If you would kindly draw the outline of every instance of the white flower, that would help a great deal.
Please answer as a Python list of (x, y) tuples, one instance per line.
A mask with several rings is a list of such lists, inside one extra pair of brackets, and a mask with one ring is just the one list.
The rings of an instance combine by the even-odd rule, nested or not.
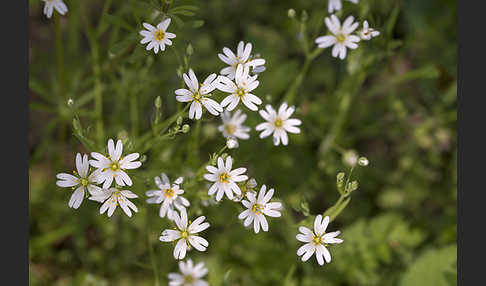
[(173, 42), (169, 39), (177, 37), (174, 33), (171, 33), (166, 31), (172, 19), (168, 18), (161, 22), (155, 27), (147, 23), (143, 23), (143, 26), (148, 30), (143, 30), (138, 33), (144, 37), (140, 42), (142, 44), (150, 43), (146, 46), (146, 50), (153, 49), (156, 55), (159, 50), (164, 51), (165, 49), (165, 45), (171, 46)]
[(226, 163), (224, 162), (222, 157), (219, 157), (217, 161), (217, 168), (209, 165), (205, 167), (211, 174), (205, 174), (204, 178), (209, 181), (214, 182), (210, 188), (209, 187), (208, 195), (212, 195), (216, 192), (216, 201), (220, 201), (225, 193), (230, 200), (234, 199), (233, 192), (239, 196), (241, 193), (239, 186), (235, 183), (247, 180), (249, 178), (245, 175), (242, 175), (246, 172), (246, 168), (238, 168), (234, 170), (231, 170), (232, 166), (232, 159), (230, 155), (226, 159)]
[(231, 137), (229, 137), (226, 142), (226, 145), (228, 149), (234, 149), (239, 147), (239, 143), (238, 142), (235, 138)]
[(258, 113), (268, 122), (261, 123), (257, 125), (255, 129), (258, 131), (264, 130), (259, 134), (260, 138), (264, 138), (268, 136), (273, 133), (273, 142), (275, 146), (279, 146), (280, 142), (284, 145), (288, 145), (288, 137), (287, 132), (294, 133), (300, 133), (300, 128), (296, 127), (302, 123), (299, 119), (288, 118), (294, 113), (295, 107), (293, 106), (287, 108), (287, 103), (285, 102), (281, 104), (278, 110), (278, 114), (271, 105), (265, 105), (266, 111), (262, 109)]
[(223, 112), (223, 109), (220, 104), (213, 100), (209, 98), (210, 94), (216, 87), (215, 87), (218, 81), (217, 75), (214, 73), (208, 76), (200, 86), (198, 81), (192, 69), (189, 69), (188, 75), (184, 73), (183, 78), (186, 85), (190, 89), (179, 89), (175, 90), (176, 100), (180, 102), (192, 102), (189, 111), (189, 118), (197, 120), (201, 118), (202, 114), (202, 105), (212, 114), (217, 116), (221, 112)]
[(220, 72), (220, 74), (225, 76), (232, 80), (235, 78), (237, 67), (240, 64), (247, 66), (252, 68), (252, 72), (261, 72), (265, 70), (264, 63), (265, 65), (265, 60), (262, 58), (257, 58), (251, 59), (250, 55), (252, 48), (252, 44), (247, 42), (246, 46), (243, 41), (239, 41), (237, 48), (237, 54), (235, 55), (229, 48), (225, 47), (223, 49), (223, 54), (218, 54), (218, 57), (225, 63), (230, 66), (223, 68)]
[(218, 127), (218, 131), (222, 132), (223, 136), (227, 138), (231, 137), (241, 139), (247, 139), (251, 136), (247, 133), (252, 129), (248, 127), (241, 124), (246, 120), (247, 116), (246, 114), (243, 114), (241, 110), (237, 110), (232, 114), (228, 111), (222, 112), (221, 117), (223, 124)]
[(209, 284), (205, 281), (200, 278), (204, 277), (209, 270), (205, 267), (203, 262), (197, 263), (199, 264), (194, 265), (191, 259), (188, 259), (187, 262), (181, 261), (179, 263), (179, 268), (182, 275), (178, 273), (168, 273), (169, 282), (169, 286), (208, 286)]
[[(333, 13), (333, 11), (338, 11), (342, 9), (342, 0), (328, 0), (328, 9), (329, 13)], [(348, 1), (356, 4), (357, 2), (358, 4), (358, 0), (348, 0)]]
[(96, 201), (101, 203), (104, 202), (100, 208), (100, 215), (107, 211), (108, 217), (111, 217), (115, 210), (118, 205), (120, 206), (127, 216), (131, 217), (132, 215), (131, 208), (134, 212), (138, 212), (137, 208), (132, 202), (127, 199), (132, 198), (137, 198), (138, 196), (132, 192), (128, 190), (121, 190), (117, 188), (111, 188), (107, 189), (103, 189), (99, 191), (93, 193), (91, 197), (88, 198), (91, 200)]
[(338, 57), (341, 59), (345, 59), (347, 50), (345, 48), (355, 49), (359, 46), (356, 43), (360, 41), (359, 37), (351, 34), (358, 26), (359, 22), (353, 23), (355, 17), (351, 16), (347, 17), (341, 26), (339, 19), (335, 15), (331, 15), (330, 18), (328, 17), (325, 18), (325, 22), (332, 35), (320, 36), (315, 41), (319, 48), (326, 48), (334, 45), (332, 52), (333, 57)]
[(359, 34), (361, 39), (364, 40), (369, 40), (374, 37), (378, 36), (381, 33), (372, 28), (370, 28), (368, 22), (365, 20), (363, 23), (363, 28), (360, 32)]
[(327, 263), (331, 262), (331, 257), (330, 253), (326, 247), (329, 244), (338, 244), (343, 242), (343, 239), (336, 238), (340, 233), (340, 231), (325, 233), (326, 229), (329, 223), (329, 216), (326, 216), (322, 221), (322, 215), (317, 215), (314, 222), (314, 231), (313, 231), (306, 227), (300, 225), (299, 229), (300, 233), (296, 235), (297, 240), (306, 243), (297, 250), (297, 255), (302, 257), (302, 261), (306, 261), (315, 253), (316, 258), (319, 264), (322, 265), (324, 264), (324, 258)]
[(139, 158), (139, 153), (132, 153), (124, 157), (121, 157), (123, 149), (123, 145), (121, 140), (118, 140), (115, 147), (113, 139), (108, 139), (108, 151), (109, 155), (108, 157), (96, 152), (92, 152), (91, 155), (95, 160), (88, 160), (92, 167), (98, 168), (97, 173), (97, 180), (100, 184), (104, 182), (103, 187), (105, 189), (109, 188), (114, 180), (119, 186), (132, 185), (132, 181), (125, 171), (127, 169), (135, 169), (141, 166), (141, 161), (133, 161)]
[(173, 220), (175, 211), (174, 207), (180, 211), (184, 208), (190, 205), (189, 201), (185, 198), (181, 196), (184, 192), (179, 186), (183, 181), (182, 177), (177, 178), (171, 186), (169, 179), (166, 174), (162, 172), (161, 178), (157, 176), (155, 178), (155, 183), (160, 190), (150, 190), (146, 192), (146, 196), (152, 197), (145, 202), (153, 204), (161, 204), (159, 215), (162, 218), (166, 216), (171, 220)]
[(84, 198), (86, 189), (90, 193), (92, 193), (101, 190), (101, 188), (95, 185), (97, 173), (95, 171), (88, 176), (89, 168), (88, 155), (84, 154), (82, 158), (80, 153), (77, 153), (75, 161), (76, 165), (77, 173), (75, 170), (74, 172), (77, 176), (65, 173), (60, 173), (55, 176), (59, 179), (56, 183), (57, 186), (62, 187), (73, 187), (78, 186), (73, 193), (68, 203), (69, 207), (76, 209), (80, 206)]
[(57, 10), (59, 14), (64, 15), (68, 10), (67, 6), (65, 4), (62, 0), (41, 0), (46, 3), (45, 4), (44, 6), (43, 13), (48, 17), (46, 18), (51, 18), (51, 17), (53, 13), (53, 9), (55, 9)]
[(185, 256), (187, 251), (190, 246), (194, 247), (197, 251), (205, 251), (209, 244), (207, 240), (196, 234), (208, 228), (210, 224), (206, 222), (203, 223), (206, 217), (201, 216), (196, 219), (188, 226), (188, 220), (187, 216), (186, 209), (182, 209), (180, 213), (180, 217), (177, 213), (174, 213), (174, 220), (179, 230), (165, 229), (159, 239), (164, 242), (169, 242), (179, 240), (175, 246), (173, 254), (176, 259), (183, 259)]
[(259, 105), (262, 103), (261, 99), (254, 95), (249, 92), (253, 91), (259, 85), (259, 81), (256, 81), (257, 75), (249, 76), (249, 66), (239, 64), (236, 70), (235, 82), (224, 76), (219, 76), (219, 81), (216, 86), (219, 90), (231, 94), (222, 100), (221, 105), (223, 107), (227, 106), (227, 110), (230, 111), (234, 109), (238, 104), (241, 98), (244, 105), (248, 107), (250, 110), (255, 111), (259, 108), (255, 105)]
[(244, 222), (244, 226), (247, 227), (253, 222), (253, 226), (255, 233), (258, 233), (261, 227), (265, 232), (268, 231), (268, 223), (265, 216), (276, 217), (281, 217), (279, 210), (282, 206), (280, 202), (276, 202), (268, 203), (272, 197), (274, 192), (273, 188), (266, 192), (266, 186), (262, 185), (257, 198), (254, 193), (250, 192), (247, 193), (246, 196), (249, 200), (242, 200), (242, 204), (248, 209), (239, 214), (238, 218), (241, 220), (245, 219)]

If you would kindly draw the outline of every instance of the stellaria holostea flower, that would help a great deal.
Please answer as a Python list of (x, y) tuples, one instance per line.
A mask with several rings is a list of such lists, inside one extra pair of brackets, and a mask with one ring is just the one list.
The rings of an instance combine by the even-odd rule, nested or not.
[(190, 205), (189, 201), (185, 198), (181, 196), (185, 191), (179, 188), (183, 181), (182, 176), (176, 179), (172, 185), (169, 179), (165, 173), (161, 173), (161, 177), (156, 176), (154, 180), (159, 190), (150, 190), (146, 192), (146, 195), (150, 197), (147, 201), (147, 203), (154, 204), (161, 204), (159, 215), (162, 218), (166, 216), (171, 220), (175, 219), (173, 213), (177, 211), (174, 208), (180, 211), (184, 208)]
[(279, 202), (269, 202), (275, 192), (273, 188), (266, 192), (266, 186), (262, 185), (257, 197), (256, 195), (251, 192), (247, 192), (246, 196), (248, 200), (242, 200), (242, 204), (248, 209), (239, 214), (238, 219), (243, 220), (244, 218), (244, 226), (249, 226), (253, 221), (253, 226), (255, 233), (259, 233), (260, 225), (263, 231), (268, 231), (268, 223), (265, 216), (276, 217), (281, 217), (280, 210), (283, 205)]
[(231, 156), (228, 156), (225, 163), (222, 157), (219, 157), (217, 161), (217, 168), (209, 165), (205, 168), (211, 173), (203, 175), (205, 179), (211, 182), (214, 182), (208, 191), (208, 195), (212, 195), (216, 192), (216, 201), (220, 201), (225, 193), (230, 200), (232, 200), (234, 196), (233, 193), (240, 196), (241, 192), (239, 186), (235, 183), (247, 180), (248, 178), (244, 173), (246, 172), (246, 168), (239, 168), (232, 170), (232, 160)]
[(137, 198), (138, 196), (132, 192), (128, 190), (121, 190), (117, 188), (111, 188), (107, 189), (103, 189), (99, 191), (94, 192), (89, 199), (95, 201), (103, 203), (100, 209), (100, 215), (107, 211), (108, 217), (111, 217), (115, 210), (118, 205), (120, 206), (127, 216), (131, 217), (132, 215), (131, 208), (134, 212), (138, 212), (137, 207), (128, 199), (133, 198)]
[(93, 167), (97, 168), (97, 174), (96, 178), (99, 183), (104, 183), (102, 188), (108, 189), (114, 180), (119, 186), (132, 185), (132, 181), (125, 171), (128, 169), (135, 169), (141, 166), (141, 161), (133, 161), (139, 158), (139, 153), (131, 153), (122, 158), (123, 145), (121, 140), (117, 140), (116, 148), (113, 139), (108, 139), (108, 151), (109, 155), (108, 157), (96, 152), (91, 152), (91, 156), (96, 160), (89, 160), (89, 162)]
[(260, 105), (262, 102), (260, 98), (249, 92), (251, 92), (258, 87), (259, 83), (257, 79), (257, 75), (249, 76), (249, 66), (239, 64), (236, 69), (235, 80), (234, 82), (227, 77), (223, 76), (219, 76), (219, 81), (216, 86), (219, 90), (231, 94), (225, 97), (221, 103), (221, 106), (226, 108), (229, 111), (233, 110), (238, 104), (241, 100), (243, 104), (253, 111), (257, 111), (258, 109), (257, 105)]
[(44, 6), (43, 13), (48, 17), (46, 18), (51, 18), (54, 8), (59, 14), (64, 15), (67, 13), (68, 9), (64, 2), (61, 0), (41, 0), (46, 3), (45, 4)]
[(174, 220), (176, 224), (178, 229), (168, 229), (164, 230), (159, 238), (160, 241), (166, 242), (170, 242), (178, 240), (176, 244), (174, 249), (173, 254), (176, 259), (183, 259), (185, 256), (187, 251), (191, 246), (200, 251), (205, 251), (209, 244), (207, 240), (199, 236), (198, 233), (208, 228), (211, 224), (204, 222), (205, 218), (203, 215), (197, 218), (188, 226), (188, 220), (187, 216), (186, 209), (182, 209), (180, 213), (180, 217), (177, 213), (174, 213)]
[(330, 244), (339, 244), (343, 242), (343, 239), (336, 238), (340, 233), (340, 231), (331, 232), (327, 233), (325, 232), (329, 223), (329, 216), (327, 216), (322, 219), (322, 215), (317, 215), (314, 222), (314, 231), (313, 231), (306, 227), (302, 226), (299, 227), (299, 231), (302, 233), (297, 234), (296, 238), (300, 241), (306, 243), (297, 250), (297, 255), (302, 257), (302, 261), (306, 261), (315, 253), (316, 258), (319, 264), (322, 265), (324, 264), (324, 258), (327, 263), (331, 262), (331, 257), (330, 253), (326, 247)]
[(181, 261), (179, 263), (179, 269), (182, 274), (176, 273), (168, 273), (169, 282), (169, 286), (206, 286), (210, 285), (205, 281), (201, 279), (207, 274), (208, 270), (205, 266), (203, 262), (199, 262), (198, 264), (194, 265), (191, 259), (185, 261), (187, 262)]
[(300, 133), (300, 128), (296, 127), (302, 123), (299, 119), (289, 118), (293, 113), (295, 109), (295, 106), (288, 107), (287, 103), (285, 102), (280, 105), (278, 112), (274, 110), (272, 106), (268, 105), (265, 106), (266, 110), (260, 109), (259, 114), (268, 122), (261, 123), (257, 125), (255, 129), (258, 131), (262, 131), (259, 136), (263, 138), (267, 137), (273, 133), (273, 142), (275, 146), (279, 146), (280, 142), (284, 145), (288, 145), (288, 137), (287, 132), (292, 133)]
[(219, 103), (209, 97), (211, 92), (214, 90), (216, 85), (219, 80), (217, 75), (214, 73), (208, 76), (200, 86), (198, 81), (192, 69), (189, 69), (188, 75), (184, 73), (183, 78), (186, 85), (189, 89), (179, 89), (175, 90), (176, 100), (180, 102), (191, 102), (189, 110), (189, 118), (197, 120), (201, 118), (202, 114), (202, 105), (212, 114), (217, 116), (221, 112), (223, 112), (223, 109)]
[(237, 54), (235, 55), (229, 48), (225, 47), (223, 49), (223, 54), (218, 54), (218, 57), (225, 63), (230, 66), (223, 68), (220, 72), (220, 74), (227, 77), (231, 80), (235, 78), (237, 66), (241, 64), (250, 67), (251, 71), (256, 73), (261, 72), (265, 70), (264, 65), (266, 61), (262, 58), (256, 57), (252, 58), (251, 56), (252, 44), (250, 43), (245, 44), (243, 41), (239, 41), (237, 48)]
[(170, 39), (176, 37), (176, 34), (172, 33), (166, 31), (172, 19), (168, 18), (161, 22), (155, 27), (147, 23), (143, 23), (143, 26), (146, 30), (139, 31), (139, 34), (143, 36), (142, 40), (139, 42), (142, 44), (148, 43), (145, 50), (154, 50), (155, 54), (157, 54), (159, 50), (164, 51), (166, 45), (168, 46), (172, 45), (172, 41)]
[(77, 153), (75, 161), (76, 165), (77, 172), (73, 171), (74, 175), (69, 174), (65, 173), (60, 173), (56, 175), (57, 179), (56, 185), (60, 187), (72, 187), (73, 189), (78, 186), (73, 193), (68, 203), (69, 207), (76, 209), (80, 206), (85, 196), (86, 189), (90, 193), (92, 193), (101, 190), (101, 188), (95, 185), (97, 182), (97, 173), (93, 172), (89, 175), (89, 166), (88, 155), (84, 154), (82, 157), (80, 153)]
[(325, 18), (325, 22), (329, 30), (333, 34), (318, 37), (315, 41), (319, 48), (325, 48), (333, 46), (332, 53), (332, 57), (338, 57), (343, 60), (346, 56), (347, 48), (355, 49), (359, 46), (356, 43), (360, 41), (360, 38), (352, 33), (358, 27), (359, 23), (354, 21), (354, 17), (350, 16), (346, 18), (342, 25), (339, 20), (334, 14), (330, 16)]

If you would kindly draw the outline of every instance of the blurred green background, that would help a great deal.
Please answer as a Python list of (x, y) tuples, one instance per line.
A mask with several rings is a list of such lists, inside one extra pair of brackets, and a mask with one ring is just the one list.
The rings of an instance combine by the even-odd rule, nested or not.
[[(362, 285), (437, 286), (456, 285), (456, 230), (457, 172), (456, 110), (457, 104), (456, 41), (456, 0), (361, 0), (357, 5), (344, 1), (340, 19), (350, 14), (360, 21), (366, 20), (382, 34), (378, 38), (363, 42), (343, 60), (332, 58), (329, 48), (312, 61), (291, 103), (298, 107), (294, 117), (302, 119), (301, 135), (290, 135), (289, 146), (273, 146), (270, 138), (261, 141), (253, 128), (250, 141), (240, 141), (240, 148), (227, 152), (235, 158), (234, 166), (245, 166), (258, 183), (274, 188), (285, 209), (281, 218), (269, 220), (270, 232), (256, 234), (244, 228), (237, 218), (241, 207), (227, 200), (218, 205), (205, 207), (201, 202), (208, 187), (202, 180), (184, 188), (191, 203), (189, 217), (204, 214), (212, 226), (202, 235), (211, 242), (207, 252), (190, 251), (187, 257), (207, 263), (209, 285)], [(155, 188), (153, 177), (165, 171), (172, 180), (179, 176), (189, 177), (226, 143), (216, 129), (221, 120), (206, 113), (198, 123), (185, 119), (192, 131), (169, 140), (158, 140), (147, 150), (134, 149), (140, 136), (150, 130), (155, 115), (154, 100), (159, 95), (162, 99), (162, 118), (168, 118), (181, 108), (172, 92), (182, 84), (176, 72), (190, 42), (194, 51), (188, 62), (200, 79), (225, 67), (217, 56), (225, 45), (234, 51), (239, 40), (253, 43), (253, 51), (266, 59), (266, 71), (259, 75), (260, 85), (254, 92), (266, 103), (279, 106), (305, 63), (304, 41), (314, 50), (314, 38), (327, 32), (323, 20), (327, 14), (327, 1), (238, 0), (196, 1), (177, 0), (163, 9), (192, 4), (200, 8), (176, 14), (168, 30), (177, 34), (172, 48), (156, 55), (140, 44), (138, 20), (156, 24), (161, 15), (151, 18), (160, 1), (109, 1), (81, 0), (65, 1), (69, 9), (65, 16), (49, 19), (42, 14), (43, 1), (30, 0), (29, 22), (30, 102), (30, 188), (29, 263), (30, 285), (167, 285), (167, 273), (178, 271), (171, 245), (158, 241), (161, 230), (171, 226), (166, 219), (158, 218), (158, 206), (145, 204), (144, 191)], [(123, 138), (127, 150), (144, 153), (146, 159), (142, 167), (129, 173), (135, 183), (131, 190), (140, 196), (133, 200), (140, 210), (130, 219), (117, 209), (111, 218), (99, 214), (99, 204), (86, 200), (77, 211), (67, 207), (72, 190), (57, 188), (55, 174), (73, 170), (75, 152), (103, 151), (108, 138)], [(369, 159), (370, 165), (355, 169), (352, 176), (360, 182), (349, 205), (328, 228), (342, 231), (343, 244), (331, 247), (332, 262), (320, 267), (313, 257), (303, 264), (295, 253), (300, 244), (295, 238), (300, 220), (323, 212), (337, 200), (336, 173), (349, 170), (343, 156), (350, 149)], [(244, 124), (253, 127), (262, 121), (259, 115), (241, 107), (250, 116)], [(94, 142), (97, 150), (88, 150), (73, 134), (81, 134)], [(73, 128), (74, 111), (79, 115), (81, 127)], [(295, 9), (298, 21), (287, 16), (289, 8)], [(308, 15), (304, 27), (300, 23), (304, 9)], [(99, 133), (98, 121), (102, 123), (104, 134)], [(74, 101), (73, 109), (67, 105), (68, 98)]]

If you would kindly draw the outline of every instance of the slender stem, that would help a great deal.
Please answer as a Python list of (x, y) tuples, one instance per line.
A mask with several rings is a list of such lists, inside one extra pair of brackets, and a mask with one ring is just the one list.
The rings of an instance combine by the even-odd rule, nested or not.
[(305, 61), (299, 73), (290, 87), (286, 93), (283, 99), (283, 101), (289, 102), (287, 103), (290, 105), (294, 104), (293, 103), (298, 90), (302, 84), (304, 78), (307, 73), (311, 63), (324, 49), (316, 48), (315, 50), (306, 55)]
[(62, 33), (60, 25), (59, 15), (56, 13), (54, 13), (55, 32), (56, 50), (58, 68), (59, 84), (59, 93), (61, 96), (65, 96), (65, 88), (64, 83), (65, 85), (64, 63), (64, 55), (63, 48)]
[(137, 138), (138, 132), (139, 121), (138, 108), (137, 95), (132, 93), (132, 94), (128, 95), (130, 96), (130, 112), (132, 132), (132, 138)]
[(151, 241), (150, 220), (150, 215), (151, 214), (147, 213), (147, 240), (150, 258), (155, 281), (155, 286), (159, 286), (159, 276), (158, 269), (154, 253), (153, 248)]

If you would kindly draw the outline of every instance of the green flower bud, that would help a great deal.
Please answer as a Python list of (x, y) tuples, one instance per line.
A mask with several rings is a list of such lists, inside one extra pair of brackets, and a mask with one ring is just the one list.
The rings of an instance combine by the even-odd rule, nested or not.
[(157, 96), (156, 100), (155, 98), (155, 103), (154, 103), (156, 108), (159, 109), (161, 108), (162, 102), (161, 97), (159, 96)]
[(184, 124), (182, 127), (182, 132), (184, 133), (188, 133), (190, 129), (190, 126), (188, 124)]
[(291, 9), (288, 10), (288, 17), (290, 18), (294, 18), (296, 14), (296, 11), (295, 10), (291, 8)]
[(189, 43), (186, 49), (186, 54), (190, 56), (193, 54), (193, 48), (191, 44)]
[(178, 125), (181, 125), (183, 120), (184, 119), (180, 116), (179, 116), (176, 121), (177, 126)]

